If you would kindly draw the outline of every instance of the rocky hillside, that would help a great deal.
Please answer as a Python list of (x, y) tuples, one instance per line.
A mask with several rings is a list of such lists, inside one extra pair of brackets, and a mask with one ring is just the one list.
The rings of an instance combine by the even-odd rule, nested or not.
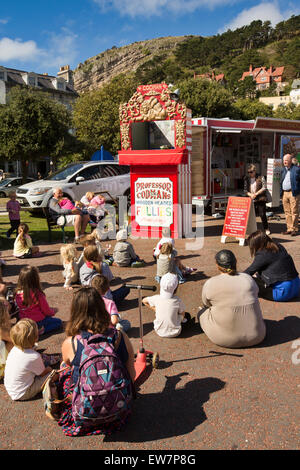
[(118, 48), (114, 47), (101, 53), (94, 57), (87, 59), (83, 64), (81, 63), (74, 71), (74, 82), (76, 90), (81, 93), (96, 89), (108, 82), (115, 76), (121, 73), (134, 72), (143, 62), (147, 61), (152, 57), (158, 55), (166, 55), (166, 57), (172, 55), (178, 45), (188, 38), (185, 36), (167, 37), (137, 42), (130, 45)]

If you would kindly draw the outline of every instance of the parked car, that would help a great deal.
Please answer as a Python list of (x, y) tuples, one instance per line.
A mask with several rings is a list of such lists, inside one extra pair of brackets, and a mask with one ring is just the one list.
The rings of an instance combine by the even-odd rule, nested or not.
[[(14, 191), (16, 192), (19, 186), (23, 184), (23, 181), (21, 177), (12, 177), (10, 178), (6, 178), (0, 182), (0, 197), (8, 197), (8, 195), (10, 191)], [(26, 179), (27, 183), (35, 181), (33, 178), (28, 178)]]
[(73, 163), (45, 178), (34, 182), (23, 185), (17, 190), (17, 199), (20, 203), (22, 207), (27, 207), (32, 209), (36, 209), (48, 206), (49, 201), (53, 194), (53, 189), (57, 187), (61, 188), (66, 196), (74, 202), (82, 197), (88, 191), (95, 192), (108, 191), (111, 195), (113, 199), (123, 195), (130, 196), (130, 181), (129, 166), (119, 165), (117, 161), (91, 161), (89, 162), (81, 162)]

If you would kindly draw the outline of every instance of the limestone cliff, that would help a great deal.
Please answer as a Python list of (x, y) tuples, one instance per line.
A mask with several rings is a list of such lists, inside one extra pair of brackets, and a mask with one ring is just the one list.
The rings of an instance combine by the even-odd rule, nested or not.
[(131, 71), (135, 71), (142, 63), (151, 59), (152, 56), (164, 54), (168, 56), (172, 54), (178, 44), (186, 39), (186, 36), (168, 37), (149, 40), (138, 42), (118, 48), (114, 47), (101, 53), (94, 57), (87, 59), (83, 64), (79, 64), (74, 71), (74, 83), (76, 91), (81, 93), (96, 89), (108, 82), (114, 77), (122, 73), (126, 73)]

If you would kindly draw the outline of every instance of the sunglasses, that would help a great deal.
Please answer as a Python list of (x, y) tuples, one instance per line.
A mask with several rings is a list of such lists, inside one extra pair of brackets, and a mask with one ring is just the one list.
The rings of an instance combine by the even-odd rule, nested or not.
[(250, 171), (248, 171), (249, 174), (252, 173), (256, 172), (253, 170)]

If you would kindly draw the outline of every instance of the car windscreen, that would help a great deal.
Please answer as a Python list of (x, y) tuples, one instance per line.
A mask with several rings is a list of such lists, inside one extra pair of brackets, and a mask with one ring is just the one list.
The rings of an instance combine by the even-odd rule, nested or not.
[(0, 186), (4, 186), (10, 183), (13, 183), (14, 179), (6, 179), (8, 178), (5, 179), (0, 182)]
[(80, 170), (83, 166), (82, 162), (77, 164), (71, 165), (61, 170), (59, 170), (52, 174), (52, 175), (45, 178), (43, 179), (46, 180), (52, 180), (57, 181), (64, 180), (75, 173), (76, 171)]

